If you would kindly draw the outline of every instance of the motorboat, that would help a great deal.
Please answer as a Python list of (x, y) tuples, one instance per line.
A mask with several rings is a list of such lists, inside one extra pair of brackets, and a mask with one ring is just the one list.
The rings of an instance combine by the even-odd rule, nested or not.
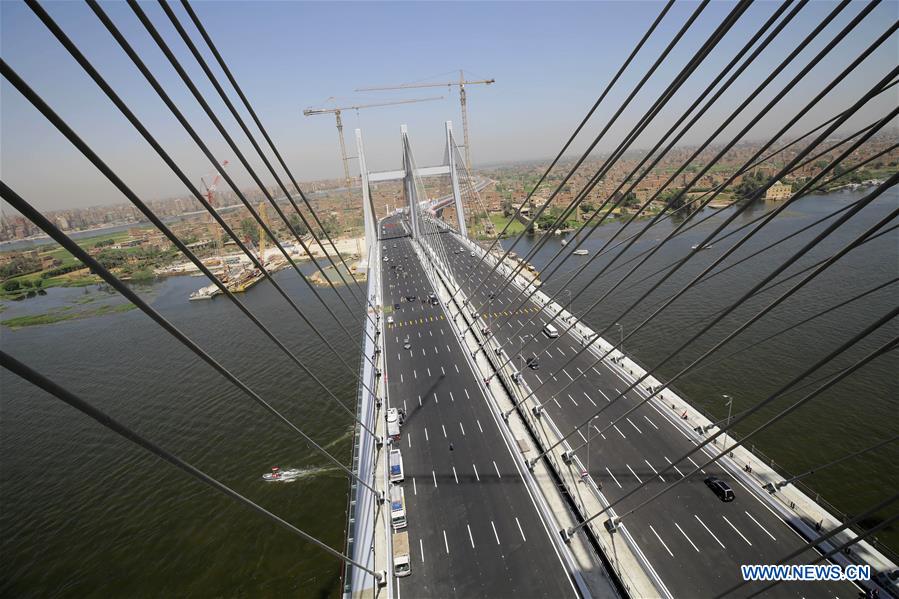
[(271, 468), (271, 472), (263, 474), (262, 479), (267, 482), (289, 482), (297, 479), (302, 476), (302, 471), (299, 469), (288, 468), (283, 470), (279, 467), (276, 466)]
[(588, 250), (584, 249), (579, 249), (574, 251), (573, 250), (573, 255), (581, 256), (588, 255)]
[(696, 250), (696, 249), (700, 249), (705, 250), (706, 249), (710, 249), (713, 247), (712, 244), (706, 244), (704, 245), (700, 248), (699, 244), (691, 245), (691, 249)]

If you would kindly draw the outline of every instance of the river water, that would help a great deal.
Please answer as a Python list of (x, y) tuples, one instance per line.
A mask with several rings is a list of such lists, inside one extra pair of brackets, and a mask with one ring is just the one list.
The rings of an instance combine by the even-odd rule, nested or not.
[[(1, 596), (334, 596), (341, 568), (335, 560), (148, 455), (53, 398), (3, 371), (0, 422), (0, 526), (2, 530)], [(343, 548), (347, 485), (345, 478), (292, 433), (210, 369), (137, 310), (2, 332), (3, 349), (282, 517), (337, 548)], [(188, 294), (205, 283), (201, 278), (177, 277), (138, 290), (153, 306), (337, 456), (349, 462), (352, 426), (349, 417), (225, 299), (188, 303)], [(897, 430), (897, 359), (892, 355), (875, 362), (757, 438), (754, 444), (790, 471), (799, 472), (871, 444)], [(734, 414), (767, 396), (815, 360), (896, 304), (896, 289), (892, 286), (742, 353), (699, 370), (675, 383), (692, 401), (719, 416), (726, 416), (721, 393), (734, 396)], [(350, 407), (354, 403), (359, 329), (329, 290), (318, 290), (355, 338), (346, 337), (291, 269), (274, 275), (349, 364), (345, 367), (304, 324), (267, 282), (240, 297)], [(664, 359), (711, 314), (727, 305), (821, 229), (822, 225), (692, 290), (626, 343), (626, 349), (651, 368)], [(725, 348), (733, 351), (897, 275), (897, 237), (893, 233), (856, 250)], [(899, 457), (895, 448), (817, 473), (806, 481), (841, 509), (855, 513), (899, 486)], [(861, 197), (860, 191), (801, 199), (761, 232), (739, 257)], [(787, 274), (835, 251), (899, 204), (894, 190), (860, 213)], [(626, 283), (584, 318), (597, 328), (620, 321), (628, 333), (650, 312), (646, 306), (621, 319), (619, 313), (654, 280), (628, 289)], [(670, 377), (776, 295), (772, 291), (746, 303), (736, 314), (662, 368)], [(87, 294), (115, 303), (102, 289), (53, 289), (45, 296), (6, 306), (3, 318), (72, 304)], [(648, 273), (683, 255), (732, 209), (725, 209), (706, 224), (677, 239), (639, 272)], [(724, 244), (702, 252), (649, 299), (651, 305), (672, 293), (723, 251)], [(579, 314), (627, 271), (623, 269), (605, 275), (572, 303)], [(291, 484), (263, 484), (260, 476), (272, 465), (303, 468), (307, 475)], [(899, 331), (895, 323), (852, 350), (837, 366), (848, 364)], [(546, 290), (557, 289), (586, 257), (573, 257), (546, 283)], [(593, 256), (621, 224), (601, 226), (585, 246)], [(605, 256), (567, 286), (574, 296), (606, 260)], [(646, 248), (671, 229), (666, 222), (624, 258)], [(539, 270), (560, 246), (556, 238), (534, 258)], [(899, 534), (894, 529), (878, 536), (897, 549)], [(772, 207), (759, 204), (735, 224)], [(521, 255), (533, 240), (528, 238), (515, 249)]]

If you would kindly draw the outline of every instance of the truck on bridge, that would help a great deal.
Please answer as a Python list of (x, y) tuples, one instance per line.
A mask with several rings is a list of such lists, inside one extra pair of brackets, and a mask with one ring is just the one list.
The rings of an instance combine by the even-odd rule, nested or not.
[(404, 478), (403, 463), (401, 451), (398, 449), (392, 449), (389, 453), (389, 475), (390, 481), (396, 483), (403, 482)]
[(394, 531), (407, 527), (405, 500), (403, 489), (400, 487), (392, 487), (390, 491), (391, 520)]
[(404, 577), (411, 575), (411, 562), (409, 550), (408, 532), (400, 532), (393, 535), (393, 553), (394, 575), (398, 577)]
[(399, 419), (398, 410), (395, 408), (391, 408), (387, 410), (386, 418), (387, 420), (387, 435), (390, 440), (395, 443), (400, 441), (401, 437)]

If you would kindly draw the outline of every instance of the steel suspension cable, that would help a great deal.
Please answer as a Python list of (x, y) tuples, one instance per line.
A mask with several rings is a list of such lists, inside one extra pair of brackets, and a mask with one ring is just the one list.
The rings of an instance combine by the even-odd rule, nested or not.
[[(789, 6), (790, 2), (781, 3), (777, 9), (707, 86), (677, 120), (621, 182), (609, 196), (576, 231), (572, 238), (577, 238), (601, 212), (602, 216), (590, 229), (586, 236), (591, 235), (663, 158), (694, 125), (742, 73), (777, 36), (805, 5), (809, 0), (802, 0), (778, 25), (716, 92), (670, 142), (664, 150), (659, 149), (711, 92)], [(573, 201), (547, 230), (552, 231), (559, 225), (565, 222), (570, 214), (593, 190), (606, 172), (595, 174), (577, 194)], [(528, 252), (521, 262), (500, 284), (500, 291), (506, 288), (523, 267), (524, 262), (530, 260), (552, 238), (545, 234)], [(569, 256), (583, 244), (585, 237), (572, 248), (561, 246), (545, 265), (551, 265), (558, 256), (567, 251)], [(655, 155), (653, 161), (623, 195), (619, 193), (621, 189)], [(591, 259), (575, 273), (563, 288), (591, 263)], [(558, 263), (543, 279), (548, 280), (563, 263)], [(642, 210), (636, 213), (619, 231), (623, 231)], [(516, 301), (522, 292), (520, 291), (512, 301)], [(730, 117), (736, 118), (739, 109)], [(615, 240), (616, 235), (605, 244)], [(605, 208), (614, 199), (612, 206)]]
[[(899, 500), (899, 492), (857, 515), (830, 531), (822, 534), (777, 561), (776, 565), (785, 564), (808, 550), (815, 550), (831, 538), (879, 512), (891, 504)], [(865, 531), (860, 535), (836, 547), (822, 556), (826, 558), (838, 552), (890, 524), (895, 518), (886, 520)], [(716, 596), (716, 599), (723, 598), (749, 583), (744, 580)], [(766, 587), (763, 591), (771, 587)]]
[[(0, 73), (71, 143), (136, 207), (183, 253), (232, 300), (251, 321), (259, 322), (221, 283), (195, 255), (140, 199), (84, 141), (46, 103), (4, 60), (0, 57)], [(290, 298), (284, 293), (285, 298), (311, 327), (311, 323)], [(285, 350), (288, 349), (272, 334), (266, 335)], [(347, 412), (347, 407), (329, 392)], [(299, 359), (293, 360), (304, 369)], [(100, 86), (107, 90), (108, 86)], [(357, 376), (355, 370), (350, 371)], [(262, 328), (263, 332), (269, 330)], [(331, 351), (336, 352), (331, 346)]]
[[(696, 285), (697, 287), (755, 257), (791, 239), (823, 222), (832, 218), (856, 206), (863, 199), (859, 199), (832, 213), (826, 215), (818, 219), (794, 232), (779, 239), (753, 252), (747, 256), (719, 270), (714, 271), (697, 280)], [(645, 277), (633, 283), (623, 290), (630, 289), (656, 275), (661, 273), (657, 271), (649, 277)], [(653, 305), (650, 309), (655, 309), (667, 300), (667, 298)], [(722, 240), (728, 236), (725, 236), (720, 239)], [(750, 222), (757, 222), (755, 219)]]
[[(739, 299), (717, 313), (712, 320), (652, 370), (656, 371), (677, 355), (690, 344), (711, 329), (726, 316), (743, 304), (745, 300), (759, 291), (762, 287), (806, 253), (820, 241), (875, 199), (899, 180), (899, 173), (866, 197), (866, 203), (857, 205), (853, 210), (831, 225), (794, 254), (774, 271)], [(670, 384), (688, 372), (718, 349), (735, 337), (793, 294), (843, 256), (863, 243), (877, 231), (899, 215), (897, 208), (838, 252), (825, 260), (795, 286), (783, 294), (750, 319), (720, 341), (672, 378), (667, 382)], [(651, 375), (647, 372), (596, 413), (596, 416)], [(574, 383), (574, 379), (559, 392), (560, 393)], [(647, 322), (656, 315), (658, 310), (643, 323)], [(604, 356), (592, 364), (594, 367)], [(576, 430), (562, 438), (563, 440), (575, 432)], [(624, 418), (634, 410), (624, 413)], [(540, 406), (550, 400), (545, 400)]]
[[(692, 58), (676, 78), (658, 98), (649, 110), (628, 133), (616, 149), (603, 163), (593, 175), (584, 189), (591, 188), (605, 175), (650, 123), (661, 111), (665, 105), (739, 18), (748, 6), (738, 4), (698, 52)], [(587, 196), (582, 190), (568, 205), (548, 228), (549, 231), (555, 230), (580, 203)], [(486, 284), (505, 258), (523, 237), (526, 231), (522, 231), (509, 248), (504, 256), (496, 263), (488, 274), (474, 289), (473, 294)], [(567, 181), (563, 181), (531, 219), (535, 224), (543, 212), (551, 203)], [(513, 277), (524, 267), (526, 260), (522, 259), (513, 270)], [(545, 243), (547, 238), (543, 237), (528, 253), (530, 255)], [(610, 197), (599, 207), (600, 212), (612, 198)], [(503, 288), (509, 284), (508, 280)]]
[[(783, 393), (780, 397), (787, 397), (805, 390), (806, 389), (820, 384), (833, 379), (852, 368), (852, 364), (803, 383), (798, 385)], [(753, 408), (751, 406), (732, 415), (711, 422), (711, 424), (703, 426), (698, 426), (693, 429), (698, 433), (703, 434), (716, 427), (720, 427), (722, 423), (726, 423), (733, 419), (749, 412)]]
[[(797, 198), (812, 194), (839, 178), (858, 169), (865, 164), (899, 147), (899, 143), (892, 145), (848, 169), (844, 172), (831, 178), (812, 189), (809, 189), (800, 196), (794, 194)], [(713, 239), (711, 243), (716, 244), (734, 235), (740, 231), (763, 219), (765, 215), (763, 214), (754, 218), (733, 230), (724, 234), (720, 237)], [(876, 124), (876, 122), (824, 151), (800, 164), (794, 167), (790, 172), (793, 172), (811, 161), (832, 150), (867, 130)], [(656, 275), (661, 273), (676, 265), (675, 261), (622, 288), (622, 291), (626, 291)], [(614, 272), (640, 258), (651, 250), (648, 249), (643, 252), (638, 254), (608, 271), (610, 273)], [(716, 215), (713, 213), (691, 224), (680, 232), (678, 236), (705, 222), (710, 218)], [(721, 270), (710, 276), (716, 276), (716, 275), (735, 266), (735, 264), (727, 267)], [(843, 210), (848, 208), (848, 206), (840, 210), (823, 218), (829, 218)], [(895, 82), (890, 86), (894, 85), (899, 82)], [(745, 261), (745, 258), (739, 262)], [(755, 165), (759, 164), (758, 160)], [(742, 168), (741, 171), (746, 172)], [(773, 246), (768, 246), (768, 249)]]
[[(730, 305), (729, 309), (719, 314), (653, 368), (636, 380), (589, 419), (587, 423), (630, 391), (676, 356), (685, 348), (713, 327), (727, 315), (742, 304), (744, 300), (792, 264), (823, 239), (865, 206), (861, 205), (853, 212), (848, 213), (817, 236), (741, 297)], [(667, 384), (673, 383), (705, 359), (803, 287), (810, 281), (857, 246), (899, 214), (899, 207), (889, 215), (861, 234), (786, 292), (780, 296), (709, 349), (670, 379)], [(887, 189), (899, 181), (899, 173), (867, 196), (868, 203), (872, 202)], [(583, 423), (561, 438), (546, 451), (553, 449), (582, 427)], [(637, 407), (647, 402), (662, 390), (658, 388), (638, 403)], [(621, 418), (625, 417), (635, 410), (628, 410)]]
[[(289, 230), (293, 232), (301, 246), (328, 283), (333, 289), (333, 283), (314, 258), (308, 247), (294, 231), (286, 217), (235, 142), (207, 102), (168, 45), (135, 0), (128, 0), (129, 6), (162, 52), (218, 131), (266, 198), (282, 219)], [(297, 273), (310, 291), (318, 300), (348, 338), (354, 340), (353, 336), (346, 328), (317, 290), (286, 250), (271, 229), (247, 202), (247, 208), (281, 253)], [(334, 292), (349, 313), (354, 314), (340, 294)], [(97, 0), (85, 0), (91, 4), (95, 4)], [(365, 335), (370, 337), (367, 331), (363, 329)]]
[(310, 437), (279, 411), (221, 364), (151, 306), (69, 237), (63, 233), (44, 216), (2, 181), (0, 181), (0, 196), (18, 211), (46, 233), (70, 253), (97, 274), (112, 287), (194, 354), (265, 410), (298, 434), (301, 438), (345, 473), (364, 486), (375, 495), (380, 495), (374, 488), (351, 471), (340, 461)]
[[(877, 120), (842, 140), (822, 150), (793, 167), (786, 174), (791, 173), (804, 167), (826, 154), (829, 154), (840, 146), (850, 141), (859, 135), (863, 134), (870, 129), (876, 126), (881, 121)], [(718, 185), (714, 191), (709, 191), (699, 198), (684, 204), (681, 208), (687, 206), (691, 206), (698, 201), (700, 202), (706, 198), (707, 196), (715, 191), (724, 191), (724, 186)], [(714, 214), (705, 217), (696, 222), (692, 223), (674, 236), (679, 236), (711, 218)], [(762, 162), (764, 160), (759, 160), (751, 165), (747, 164), (738, 171), (737, 175), (747, 172)], [(665, 217), (658, 220), (658, 221), (647, 226), (647, 230), (667, 219), (672, 214), (678, 210), (676, 210), (670, 213), (666, 213)], [(566, 286), (572, 281), (576, 275), (580, 274), (589, 264), (589, 263), (578, 269), (575, 273), (562, 287)], [(587, 235), (580, 240), (574, 249), (576, 249), (594, 232), (596, 227), (594, 227)], [(651, 277), (667, 269), (667, 267), (664, 267), (658, 271), (641, 279), (641, 281)], [(621, 264), (608, 271), (610, 273), (618, 270), (623, 265)], [(730, 235), (734, 234), (734, 230), (723, 237), (716, 240), (718, 242)], [(739, 228), (741, 229), (747, 227), (752, 223), (746, 223)], [(629, 264), (636, 258), (632, 258), (622, 264)], [(631, 219), (621, 230), (625, 229), (634, 219)], [(552, 275), (552, 271), (544, 277), (547, 279)], [(596, 256), (597, 258), (605, 253), (601, 251)], [(623, 289), (624, 290), (631, 288), (633, 283)], [(762, 215), (756, 218), (759, 220), (765, 216)], [(804, 195), (812, 192), (812, 190), (808, 190)], [(700, 205), (697, 209), (701, 209), (704, 206)], [(640, 233), (635, 235), (639, 237)], [(633, 236), (627, 239), (633, 239)], [(782, 151), (782, 149), (774, 153)], [(563, 263), (559, 263), (559, 267)], [(607, 242), (606, 247), (609, 246)], [(629, 191), (633, 189), (633, 187)]]
[[(830, 550), (813, 560), (809, 565), (813, 565), (827, 559), (840, 552), (850, 551), (851, 547), (877, 532), (891, 525), (899, 519), (899, 514), (895, 514), (870, 528), (865, 530), (860, 534)], [(757, 597), (784, 581), (779, 579), (771, 582), (761, 589), (747, 596), (746, 599)]]
[[(648, 318), (635, 329), (630, 332), (622, 341), (614, 345), (610, 351), (605, 353), (602, 357), (594, 362), (590, 367), (594, 366), (614, 351), (614, 349), (632, 336), (650, 320), (656, 316), (661, 309), (659, 309)], [(769, 289), (781, 283), (785, 282), (802, 274), (806, 271), (816, 267), (826, 261), (825, 259), (801, 271), (790, 276), (776, 284), (771, 285), (771, 287), (765, 288), (751, 292), (747, 297), (752, 297)], [(855, 208), (860, 209), (862, 202), (865, 202), (865, 198), (863, 198), (830, 215), (820, 220), (819, 222), (826, 220), (843, 212)], [(688, 286), (680, 291), (684, 293), (689, 286), (697, 285), (709, 278), (707, 274), (711, 267), (696, 277)], [(564, 365), (554, 374), (558, 374), (559, 371), (563, 370), (591, 345), (592, 341), (585, 344), (585, 348), (578, 352)], [(567, 388), (584, 374), (580, 374), (559, 392), (555, 394), (548, 400), (541, 402), (541, 406), (549, 401)], [(712, 314), (711, 316), (715, 316), (724, 313), (728, 313), (734, 309), (734, 305), (730, 307), (726, 307)], [(867, 238), (860, 243), (866, 243), (886, 233), (886, 231)], [(643, 294), (645, 295), (632, 304), (628, 311), (633, 308), (649, 294)], [(535, 394), (538, 387), (529, 395), (519, 402), (514, 405), (517, 406), (529, 397)], [(601, 337), (602, 333), (606, 332), (611, 327), (606, 327), (600, 334), (595, 337), (593, 341)], [(520, 353), (527, 346), (532, 339), (525, 343), (518, 350)], [(583, 313), (585, 314), (591, 311), (596, 306), (596, 302)], [(559, 339), (557, 339), (552, 341), (547, 349), (551, 349)], [(669, 302), (669, 300), (673, 301), (676, 297), (672, 296), (661, 302), (664, 303)], [(566, 333), (576, 325), (570, 325), (564, 332)], [(555, 314), (550, 321), (551, 323), (559, 314)], [(511, 358), (502, 365), (503, 367), (511, 361)], [(621, 316), (615, 320), (620, 322)], [(528, 322), (532, 322), (533, 318), (532, 316)], [(749, 222), (748, 224), (752, 224), (756, 220)], [(833, 167), (836, 163), (836, 161), (830, 166)], [(884, 119), (884, 123), (888, 121), (888, 119)], [(659, 304), (656, 305), (653, 309), (657, 308)], [(742, 226), (738, 230), (743, 228)], [(764, 217), (768, 215), (763, 215)]]
[[(162, 87), (133, 48), (95, 0), (84, 0), (155, 91), (205, 156), (214, 166), (221, 177), (225, 180), (257, 222), (269, 236), (277, 242), (272, 231), (263, 222), (261, 218), (230, 176), (218, 162), (192, 126)], [(338, 359), (346, 369), (358, 379), (358, 374), (333, 347), (332, 345), (310, 321), (296, 309), (301, 317)], [(273, 277), (268, 278), (284, 298), (293, 304), (293, 302), (280, 286), (276, 285)], [(303, 274), (300, 273), (303, 281), (309, 286), (320, 303), (325, 303)], [(338, 321), (343, 333), (352, 341), (356, 340)], [(288, 256), (288, 260), (293, 266), (295, 270), (299, 270), (295, 263)], [(362, 358), (372, 363), (367, 355)], [(256, 265), (257, 261), (251, 255), (251, 259)], [(284, 254), (283, 247), (278, 244)]]
[[(350, 272), (349, 267), (320, 220), (305, 194), (285, 162), (249, 101), (209, 35), (187, 0), (182, 0), (182, 4), (197, 29), (203, 38), (219, 65), (238, 95), (281, 166), (294, 186), (303, 202), (335, 253), (341, 260), (345, 268)], [(354, 282), (364, 298), (367, 292), (361, 288), (360, 284), (352, 277)], [(321, 247), (320, 241), (316, 238), (311, 226), (309, 230)]]
[(129, 441), (219, 492), (261, 515), (277, 525), (324, 550), (331, 555), (374, 576), (380, 581), (384, 574), (372, 570), (354, 560), (264, 508), (208, 474), (170, 452), (69, 391), (11, 356), (0, 349), (0, 366), (48, 393)]
[[(690, 17), (654, 62), (650, 68), (615, 112), (590, 145), (558, 185), (547, 201), (543, 203), (537, 213), (530, 218), (535, 222), (584, 161), (589, 155), (648, 80), (684, 35), (708, 4), (708, 0), (703, 0)], [(496, 269), (508, 256), (512, 250), (523, 237), (524, 231), (516, 237), (516, 238), (500, 259), (476, 288), (480, 288), (484, 281), (488, 280)], [(735, 9), (746, 10), (746, 3), (740, 3)], [(695, 56), (684, 69), (694, 65)], [(463, 285), (468, 283), (473, 275), (472, 273), (466, 280)], [(517, 218), (520, 213), (519, 209), (512, 218)], [(656, 108), (661, 98), (652, 105)], [(641, 119), (640, 123), (643, 123), (645, 119)]]
[[(799, 138), (750, 164), (744, 165), (735, 174), (740, 175), (760, 165), (777, 154), (784, 151), (801, 140), (824, 127), (841, 115), (836, 115)], [(693, 205), (701, 202), (710, 194), (717, 190), (724, 191), (724, 187), (720, 185), (714, 189), (707, 191), (701, 196), (694, 199), (687, 199), (682, 206), (668, 212), (658, 221), (651, 225), (650, 229), (670, 219), (681, 211), (690, 211), (694, 209)], [(848, 169), (843, 173), (833, 177), (806, 193), (810, 194), (820, 190), (835, 180), (860, 168), (864, 165), (896, 149), (899, 144), (894, 144)], [(717, 243), (731, 236), (764, 218), (764, 213), (718, 238), (714, 239), (712, 243)], [(628, 241), (641, 234), (638, 232), (610, 246), (605, 247), (594, 255), (597, 259), (621, 246)], [(606, 271), (610, 274), (641, 258), (653, 249), (649, 248)], [(675, 235), (675, 237), (682, 235), (717, 215), (717, 213), (712, 213), (696, 221), (691, 223)], [(578, 249), (589, 237), (592, 231), (586, 236), (580, 236), (580, 232), (576, 233), (574, 237), (580, 237), (572, 251)], [(641, 282), (674, 266), (676, 261), (637, 281)], [(899, 79), (879, 90), (878, 95), (899, 84)], [(632, 289), (636, 284), (632, 283), (623, 288), (622, 291)], [(839, 144), (844, 143), (856, 135), (863, 132), (859, 131)], [(793, 170), (800, 168), (804, 165), (797, 165)], [(552, 272), (543, 278), (548, 279)]]
[[(766, 286), (752, 293), (747, 299), (751, 299), (755, 297), (775, 289), (783, 285), (824, 264), (831, 257), (827, 257), (819, 260), (793, 273), (778, 280), (772, 282)], [(881, 237), (899, 229), (899, 224), (895, 224), (874, 234), (870, 234), (860, 241), (853, 249), (856, 249)], [(688, 329), (704, 322), (706, 318), (716, 316), (726, 310), (726, 308), (722, 308), (701, 319), (695, 320), (684, 327)], [(896, 218), (895, 213), (890, 218)]]
[[(214, 87), (234, 118), (295, 211), (309, 231), (320, 249), (345, 285), (350, 294), (357, 303), (364, 304), (357, 296), (330, 255), (316, 235), (285, 185), (282, 181), (253, 135), (212, 72), (209, 66), (166, 1), (160, 0), (159, 4), (207, 77)], [(300, 237), (293, 228), (289, 227), (299, 242)], [(314, 256), (310, 254), (310, 259), (318, 266)], [(367, 311), (363, 311), (366, 317), (373, 323)], [(331, 284), (332, 289), (339, 294), (336, 288)], [(272, 203), (277, 206), (273, 199)], [(348, 269), (348, 274), (352, 272)]]
[[(826, 131), (818, 136), (815, 142), (808, 146), (786, 165), (764, 186), (759, 190), (739, 209), (718, 225), (716, 229), (681, 260), (678, 265), (657, 282), (637, 300), (619, 317), (614, 321), (619, 321), (681, 267), (693, 257), (731, 222), (746, 210), (752, 201), (761, 196), (772, 182), (780, 178), (784, 172), (788, 172), (795, 164), (802, 160), (805, 156), (853, 113), (870, 100), (881, 87), (885, 85), (899, 73), (899, 67), (895, 67), (893, 71), (878, 83), (853, 105), (852, 109), (843, 113), (840, 118), (829, 125)], [(788, 128), (803, 115), (850, 71), (861, 62), (896, 29), (897, 25), (896, 23), (865, 50), (839, 75), (811, 101), (770, 141), (758, 151), (746, 162), (751, 162)], [(703, 276), (727, 257), (794, 201), (790, 199), (768, 214), (745, 236), (727, 251), (699, 276)], [(876, 132), (876, 129), (872, 129), (831, 163), (828, 168), (820, 172), (808, 182), (797, 192), (797, 196), (802, 194), (824, 176), (828, 171), (850, 154)], [(591, 311), (624, 281), (628, 278), (668, 240), (672, 238), (684, 223), (674, 230), (668, 236), (613, 286), (606, 290), (603, 295), (588, 308), (585, 313)], [(867, 13), (864, 8), (828, 45), (793, 80), (793, 83), (800, 78), (835, 45), (837, 41), (847, 34)], [(609, 329), (611, 325), (602, 330), (569, 361), (573, 360), (585, 351)], [(583, 288), (585, 289), (603, 272), (601, 271)], [(577, 323), (573, 323), (565, 329), (565, 333), (571, 330)], [(550, 323), (558, 317), (559, 312), (551, 316)], [(681, 289), (681, 293), (685, 292), (693, 282)], [(727, 145), (731, 146), (736, 142), (736, 138)], [(886, 123), (886, 119), (880, 123), (882, 127)], [(623, 249), (616, 257), (624, 254)], [(690, 185), (698, 179), (694, 178)], [(739, 137), (743, 135), (744, 131), (737, 136)], [(771, 101), (776, 102), (778, 97)], [(754, 124), (750, 123), (747, 128)], [(632, 331), (629, 336), (636, 332)], [(865, 8), (870, 8), (870, 4)]]
[[(208, 209), (216, 221), (246, 255), (255, 258), (234, 232), (208, 202), (140, 121), (102, 77), (58, 25), (40, 5), (29, 0), (28, 4), (39, 18), (77, 61), (164, 161), (201, 204)], [(168, 227), (141, 201), (134, 195), (131, 200), (137, 199), (136, 207), (205, 275), (271, 340), (323, 390), (347, 412), (369, 434), (375, 435), (365, 424), (357, 420), (355, 412), (351, 411), (317, 376), (266, 327), (236, 297)], [(271, 277), (262, 265), (257, 263), (260, 271)], [(292, 300), (287, 300), (298, 310)]]
[[(715, 157), (700, 170), (668, 206), (685, 195), (688, 190), (716, 163), (763, 117), (817, 64), (829, 53), (831, 49), (849, 33), (877, 5), (870, 3), (840, 32), (770, 101), (753, 118)], [(669, 186), (676, 178), (733, 120), (800, 52), (813, 39), (849, 4), (844, 1), (834, 8), (825, 19), (808, 34), (803, 42), (780, 63), (766, 78), (714, 132), (668, 179), (653, 196), (647, 200), (636, 214), (629, 219), (628, 224), (654, 200), (662, 190)], [(659, 220), (667, 209), (663, 209), (628, 242), (577, 294), (578, 297), (597, 279), (605, 272), (647, 231)], [(680, 224), (632, 269), (632, 272), (638, 268), (686, 225), (698, 211), (714, 199), (714, 194)], [(771, 145), (820, 99), (829, 88), (825, 88), (815, 99), (751, 158), (747, 163), (751, 163)], [(597, 304), (610, 295), (628, 276), (628, 274), (604, 292)], [(720, 188), (724, 188), (737, 176), (733, 174)], [(603, 246), (605, 247), (624, 229), (622, 228)], [(595, 255), (579, 270), (582, 270), (595, 260)], [(835, 79), (832, 85), (839, 81)]]
[[(719, 224), (713, 233), (700, 243), (677, 265), (670, 271), (652, 288), (654, 289), (694, 256), (730, 223), (746, 210), (751, 203), (756, 199), (775, 181), (794, 168), (796, 164), (827, 136), (821, 134), (815, 143), (811, 144), (770, 180), (746, 202), (723, 222)], [(871, 45), (821, 92), (774, 137), (777, 138), (792, 125), (815, 103), (827, 93), (889, 37), (894, 33), (899, 24), (895, 23)], [(697, 214), (693, 213), (663, 240), (633, 268), (613, 285), (595, 302), (593, 307), (599, 304), (635, 272), (686, 224)], [(727, 256), (795, 200), (792, 196), (789, 200), (773, 211), (765, 215), (761, 223), (727, 252), (723, 258)], [(860, 22), (873, 7), (873, 3), (866, 6), (856, 17), (815, 59), (810, 66), (818, 60), (835, 45), (838, 40)], [(879, 128), (870, 130), (848, 150), (842, 154), (840, 159), (833, 162), (831, 166), (840, 161), (870, 138)], [(679, 195), (683, 195), (705, 172), (711, 165), (707, 165), (685, 188)], [(617, 254), (594, 279), (594, 280), (623, 254), (634, 241), (631, 241), (629, 245)], [(834, 130), (849, 117), (847, 113), (827, 128), (830, 133)], [(811, 186), (806, 184), (795, 194), (796, 198), (801, 197)], [(752, 161), (772, 143), (772, 139), (747, 162)], [(717, 196), (717, 191), (699, 207), (703, 208)], [(719, 189), (729, 184), (736, 176), (732, 175)], [(819, 180), (827, 171), (819, 172), (813, 181)], [(885, 79), (892, 79), (899, 69), (894, 69), (893, 73)], [(886, 122), (880, 121), (880, 127), (884, 126)], [(883, 80), (877, 87), (885, 85)], [(865, 102), (871, 98), (866, 95)]]
[(887, 281), (853, 296), (839, 303), (829, 307), (803, 319), (789, 326), (779, 330), (759, 340), (738, 349), (724, 356), (713, 359), (700, 365), (693, 371), (694, 373), (707, 367), (715, 365), (732, 358), (772, 339), (800, 327), (805, 324), (872, 294), (898, 282), (899, 282), (899, 277), (895, 277)]
[[(485, 256), (490, 253), (508, 229), (512, 222), (519, 217), (523, 206), (527, 204), (568, 149), (623, 73), (627, 68), (662, 20), (674, 4), (674, 0), (668, 0), (656, 18), (613, 77), (607, 84), (597, 99), (553, 160), (541, 176), (537, 183), (522, 202), (515, 212), (487, 249), (485, 254), (481, 257), (476, 267), (480, 267)], [(588, 151), (581, 158), (580, 163), (589, 155)]]
[[(755, 434), (783, 418), (875, 359), (899, 347), (899, 338), (894, 338), (858, 361), (850, 368), (768, 420), (749, 434), (738, 440), (734, 439), (734, 444), (696, 468), (687, 475), (667, 485), (661, 490), (624, 513), (616, 517), (615, 524), (674, 488), (680, 483), (709, 465), (716, 462), (735, 448), (741, 446)], [(897, 316), (899, 312), (899, 308), (894, 308), (812, 365), (759, 403), (743, 415), (724, 426), (711, 436), (693, 447), (661, 470), (659, 474), (667, 473), (677, 464), (682, 462), (705, 447), (749, 417), (781, 396), (784, 392), (804, 379), (813, 372), (863, 339)], [(567, 530), (571, 534), (642, 489), (651, 481), (647, 480), (612, 502), (600, 511)]]

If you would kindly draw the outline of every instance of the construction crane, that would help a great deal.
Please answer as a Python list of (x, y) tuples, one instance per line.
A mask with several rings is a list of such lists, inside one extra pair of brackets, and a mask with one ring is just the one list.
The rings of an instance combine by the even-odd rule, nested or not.
[[(206, 198), (211, 207), (220, 207), (215, 205), (215, 193), (217, 190), (217, 186), (221, 178), (220, 174), (216, 173), (210, 184), (207, 184), (205, 178), (201, 178), (205, 191)], [(227, 159), (222, 162), (222, 167), (226, 167), (229, 163)]]
[(443, 95), (431, 97), (414, 99), (400, 100), (388, 102), (330, 108), (308, 108), (303, 110), (304, 116), (309, 116), (327, 114), (334, 114), (336, 119), (336, 126), (338, 131), (339, 145), (347, 188), (351, 186), (351, 180), (349, 172), (348, 161), (343, 133), (343, 127), (341, 115), (342, 111), (349, 110), (357, 110), (369, 108), (423, 102), (443, 99)]
[(494, 83), (496, 79), (472, 80), (466, 80), (464, 76), (463, 70), (459, 69), (459, 81), (452, 81), (436, 83), (414, 83), (391, 86), (366, 87), (356, 89), (357, 92), (366, 91), (377, 91), (434, 87), (446, 87), (459, 86), (459, 92), (464, 140), (466, 166), (470, 173), (471, 167), (471, 161), (469, 131), (465, 85), (483, 84), (488, 85)]

